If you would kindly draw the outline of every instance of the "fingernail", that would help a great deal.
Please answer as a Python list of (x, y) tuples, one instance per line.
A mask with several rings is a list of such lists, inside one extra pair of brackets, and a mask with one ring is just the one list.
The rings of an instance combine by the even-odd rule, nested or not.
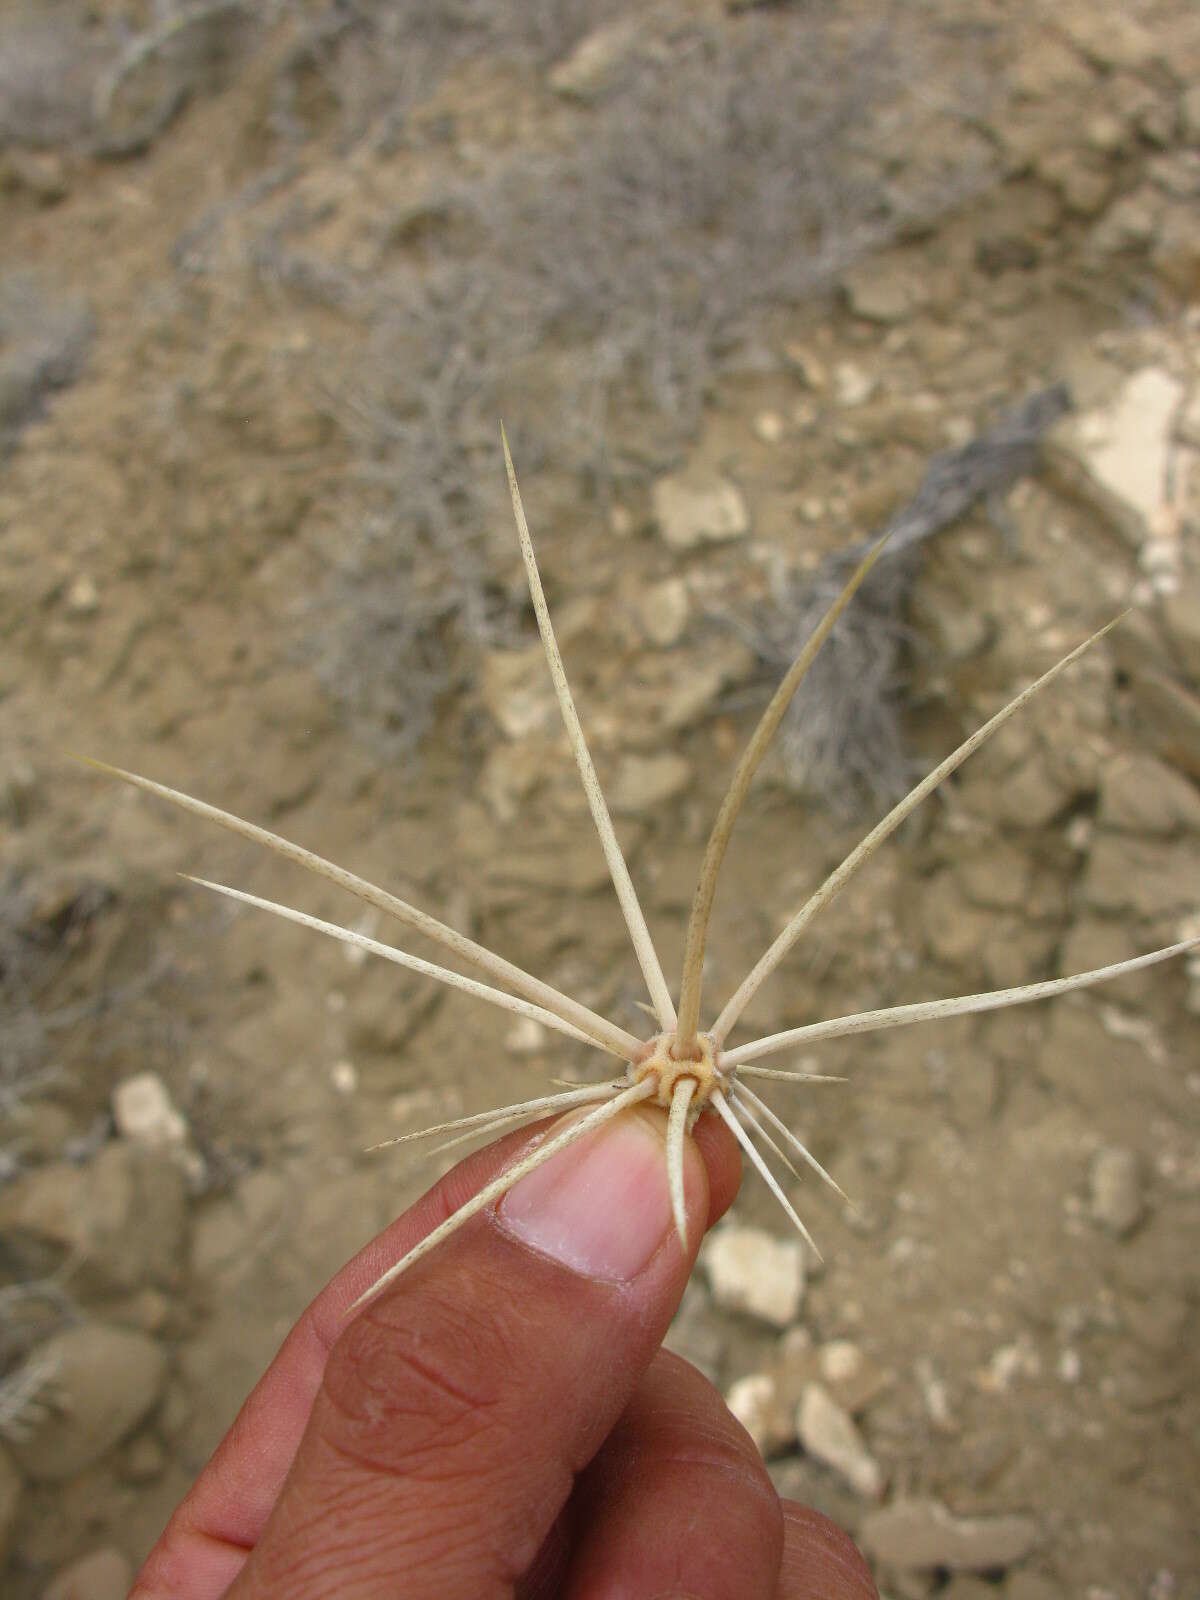
[(625, 1281), (636, 1277), (656, 1252), (672, 1223), (665, 1163), (665, 1143), (655, 1121), (627, 1111), (527, 1175), (508, 1193), (499, 1210), (499, 1220), (510, 1234), (582, 1275), (612, 1281)]

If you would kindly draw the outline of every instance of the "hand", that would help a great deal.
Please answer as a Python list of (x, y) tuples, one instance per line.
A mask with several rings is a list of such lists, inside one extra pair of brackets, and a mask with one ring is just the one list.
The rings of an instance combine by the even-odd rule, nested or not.
[(717, 1118), (702, 1116), (687, 1147), (688, 1251), (673, 1225), (665, 1174), (663, 1113), (629, 1111), (519, 1182), (496, 1209), (483, 1212), (351, 1319), (345, 1310), (389, 1264), (509, 1163), (532, 1136), (527, 1128), (469, 1157), (341, 1271), (305, 1312), (148, 1559), (130, 1600), (176, 1600), (404, 1596), (408, 1600), (611, 1600), (878, 1600), (864, 1563), (846, 1536), (813, 1512), (780, 1500), (750, 1439), (704, 1377), (660, 1347), (704, 1232), (731, 1204), (740, 1175), (736, 1147)]

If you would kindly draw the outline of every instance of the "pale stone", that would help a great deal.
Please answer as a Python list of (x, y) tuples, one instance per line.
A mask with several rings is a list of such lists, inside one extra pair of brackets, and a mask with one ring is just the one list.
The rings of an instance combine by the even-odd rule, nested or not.
[(1200, 791), (1180, 773), (1148, 755), (1133, 754), (1114, 757), (1103, 769), (1098, 817), (1101, 825), (1121, 831), (1164, 835), (1183, 830), (1200, 831)]
[(682, 637), (686, 628), (690, 609), (687, 585), (682, 578), (671, 578), (659, 583), (652, 585), (641, 594), (636, 603), (637, 616), (642, 632), (651, 643), (660, 648), (667, 648), (677, 643)]
[(707, 544), (745, 537), (751, 523), (744, 500), (737, 486), (713, 471), (693, 467), (686, 472), (662, 477), (653, 485), (652, 500), (655, 519), (667, 544), (673, 549), (684, 550)]
[(1075, 488), (1093, 493), (1125, 536), (1138, 548), (1154, 535), (1166, 496), (1172, 424), (1184, 390), (1171, 373), (1159, 368), (1145, 368), (1129, 377), (1109, 406), (1065, 421), (1054, 434), (1053, 452), (1060, 466), (1067, 466)]
[(1039, 1540), (1039, 1526), (1032, 1517), (1021, 1514), (969, 1517), (956, 1517), (938, 1501), (927, 1499), (905, 1499), (868, 1514), (861, 1525), (858, 1538), (866, 1553), (885, 1565), (902, 1570), (944, 1567), (953, 1571), (986, 1571), (1005, 1568), (1026, 1558)]
[(773, 1425), (777, 1403), (776, 1384), (767, 1373), (756, 1373), (737, 1380), (726, 1393), (726, 1402), (731, 1412), (747, 1431), (762, 1454), (766, 1455), (772, 1443)]
[(83, 618), (93, 615), (99, 608), (99, 594), (94, 580), (88, 574), (81, 574), (72, 581), (66, 596), (66, 609), (69, 615), (76, 618)]
[(744, 1312), (779, 1327), (786, 1327), (796, 1319), (802, 1302), (805, 1283), (804, 1250), (799, 1240), (778, 1238), (761, 1229), (730, 1223), (712, 1233), (706, 1245), (703, 1258), (715, 1302), (725, 1310)]
[(520, 1056), (536, 1055), (546, 1048), (550, 1036), (546, 1027), (535, 1018), (518, 1018), (507, 1031), (504, 1038), (504, 1046), (508, 1053)]
[(804, 1390), (797, 1417), (797, 1432), (806, 1452), (836, 1471), (858, 1495), (875, 1500), (882, 1493), (883, 1477), (881, 1469), (867, 1449), (859, 1431), (850, 1417), (821, 1384), (809, 1383)]
[(669, 752), (646, 756), (628, 755), (622, 759), (609, 789), (609, 803), (614, 814), (639, 814), (656, 810), (684, 792), (691, 784), (691, 767), (685, 757)]
[(1134, 1230), (1145, 1213), (1138, 1159), (1131, 1149), (1111, 1147), (1098, 1151), (1092, 1161), (1089, 1175), (1091, 1216), (1096, 1223), (1117, 1237), (1123, 1237)]
[(95, 1463), (131, 1431), (153, 1406), (162, 1391), (167, 1369), (165, 1353), (155, 1341), (138, 1332), (97, 1323), (81, 1323), (56, 1334), (37, 1349), (38, 1357), (52, 1363), (55, 1406), (24, 1442), (14, 1444), (13, 1452), (24, 1474), (36, 1481), (58, 1481), (73, 1477)]
[(188, 1129), (185, 1119), (173, 1104), (167, 1087), (155, 1072), (143, 1072), (122, 1080), (114, 1089), (112, 1095), (112, 1110), (117, 1131), (131, 1142), (155, 1148), (181, 1144), (187, 1139)]
[(506, 736), (514, 741), (554, 727), (558, 716), (558, 709), (541, 644), (520, 649), (491, 651), (485, 656), (481, 676), (481, 692), (484, 703)]
[(101, 1293), (132, 1291), (147, 1281), (173, 1285), (178, 1279), (187, 1227), (185, 1178), (170, 1153), (141, 1148), (121, 1139), (108, 1142), (89, 1163), (49, 1162), (23, 1175), (0, 1191), (0, 1229), (16, 1261), (26, 1263), (31, 1273), (50, 1271), (70, 1260), (73, 1286)]
[(851, 361), (839, 362), (834, 371), (834, 391), (837, 402), (842, 407), (853, 408), (864, 404), (874, 393), (877, 385), (876, 378)]
[(865, 320), (886, 325), (906, 322), (923, 306), (928, 296), (928, 289), (917, 275), (881, 258), (868, 259), (848, 271), (843, 279), (843, 287), (850, 307), (854, 314)]
[(618, 83), (637, 45), (641, 29), (637, 20), (627, 18), (599, 28), (584, 36), (567, 57), (553, 67), (548, 76), (550, 88), (562, 97), (587, 103), (598, 99)]

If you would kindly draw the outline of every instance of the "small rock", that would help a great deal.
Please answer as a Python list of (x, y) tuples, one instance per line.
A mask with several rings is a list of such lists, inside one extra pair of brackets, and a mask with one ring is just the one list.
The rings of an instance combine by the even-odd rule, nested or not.
[(1175, 766), (1200, 783), (1200, 697), (1192, 693), (1181, 684), (1153, 670), (1140, 670), (1136, 665), (1130, 673), (1130, 687), (1135, 709), (1141, 718), (1141, 730), (1152, 739), (1160, 753)]
[(42, 1600), (125, 1600), (133, 1580), (133, 1566), (120, 1551), (109, 1547), (91, 1553), (60, 1570), (43, 1593)]
[(979, 950), (984, 946), (991, 932), (992, 921), (987, 912), (971, 906), (964, 900), (951, 869), (944, 869), (930, 880), (920, 901), (927, 945), (931, 954), (941, 963), (952, 966), (976, 961)]
[(652, 500), (655, 518), (666, 542), (672, 549), (685, 550), (706, 544), (744, 537), (749, 532), (750, 522), (744, 499), (735, 484), (714, 472), (696, 466), (683, 473), (662, 477), (653, 485)]
[(670, 752), (647, 756), (627, 755), (622, 759), (609, 791), (609, 802), (615, 814), (639, 814), (656, 810), (681, 794), (689, 787), (692, 777), (690, 764), (684, 757)]
[(1047, 757), (1038, 752), (998, 779), (994, 775), (971, 774), (963, 786), (964, 800), (973, 812), (997, 824), (1025, 830), (1044, 828), (1067, 808), (1074, 797), (1072, 789), (1059, 783)]
[(99, 596), (97, 587), (93, 579), (87, 574), (81, 574), (72, 581), (67, 591), (65, 602), (65, 608), (68, 615), (78, 620), (94, 615), (99, 607)]
[(805, 1282), (804, 1252), (799, 1240), (777, 1238), (761, 1229), (730, 1223), (711, 1234), (704, 1249), (704, 1261), (714, 1299), (724, 1310), (744, 1312), (781, 1328), (796, 1320), (803, 1297)]
[(848, 409), (862, 405), (874, 394), (877, 384), (876, 378), (851, 361), (842, 361), (834, 368), (834, 392), (838, 404)]
[(1084, 57), (1099, 66), (1138, 74), (1163, 58), (1164, 48), (1162, 40), (1154, 31), (1120, 9), (1106, 6), (1084, 6), (1079, 8), (1064, 8), (1060, 20), (1062, 30)]
[(766, 1372), (748, 1375), (736, 1381), (727, 1392), (725, 1398), (729, 1409), (750, 1435), (760, 1452), (765, 1456), (769, 1453), (774, 1442), (774, 1420), (777, 1408), (777, 1393), (775, 1381)]
[(123, 1141), (110, 1141), (85, 1165), (53, 1161), (24, 1174), (0, 1192), (0, 1227), (11, 1259), (30, 1277), (54, 1271), (68, 1259), (73, 1262), (73, 1283), (87, 1292), (129, 1292), (148, 1282), (172, 1286), (178, 1281), (187, 1226), (186, 1180), (180, 1169), (168, 1153), (144, 1149)]
[(21, 1477), (8, 1452), (0, 1445), (0, 1571), (12, 1549), (18, 1529), (18, 1516), (22, 1487)]
[(1099, 503), (1103, 511), (1136, 549), (1153, 536), (1165, 500), (1172, 424), (1183, 393), (1180, 383), (1165, 369), (1150, 367), (1131, 375), (1109, 406), (1065, 420), (1052, 434), (1051, 459), (1070, 487)]
[(534, 1017), (519, 1018), (507, 1031), (504, 1038), (504, 1045), (507, 1052), (519, 1056), (537, 1055), (546, 1048), (549, 1038), (548, 1029)]
[[(1058, 974), (1063, 976), (1091, 970), (1125, 961), (1145, 952), (1145, 944), (1134, 939), (1122, 920), (1080, 918), (1069, 931), (1062, 946), (1057, 964)], [(1162, 976), (1152, 969), (1136, 971), (1105, 983), (1101, 992), (1105, 1000), (1122, 1006), (1143, 1007)]]
[(1131, 834), (1101, 833), (1096, 836), (1082, 883), (1084, 904), (1107, 913), (1132, 914), (1149, 919), (1175, 912), (1185, 912), (1200, 903), (1200, 857), (1191, 840), (1174, 842), (1137, 837)]
[(805, 1387), (797, 1418), (797, 1432), (805, 1451), (836, 1471), (858, 1495), (876, 1500), (882, 1492), (883, 1474), (878, 1464), (870, 1454), (857, 1428), (848, 1413), (839, 1406), (821, 1384), (811, 1383)]
[(618, 83), (636, 49), (641, 31), (640, 25), (635, 19), (624, 19), (598, 28), (584, 36), (567, 57), (551, 68), (548, 78), (551, 89), (563, 97), (585, 103), (597, 100)]
[(1075, 149), (1052, 149), (1037, 159), (1035, 169), (1040, 177), (1057, 190), (1066, 209), (1078, 216), (1088, 217), (1097, 216), (1104, 208), (1112, 191), (1112, 176), (1105, 166)]
[(544, 653), (540, 644), (516, 650), (497, 650), (486, 653), (483, 663), (480, 685), (482, 699), (504, 734), (514, 741), (555, 727), (558, 710), (552, 684), (546, 670)]
[(965, 856), (956, 863), (952, 870), (965, 899), (969, 904), (987, 909), (1016, 910), (1027, 905), (1031, 888), (1032, 864), (1028, 852), (1003, 839), (989, 840), (985, 848)]
[(827, 386), (828, 376), (825, 365), (817, 354), (797, 341), (786, 343), (784, 350), (784, 357), (788, 364), (809, 390), (818, 391), (822, 390)]
[(866, 1516), (858, 1533), (863, 1550), (884, 1565), (902, 1570), (943, 1567), (953, 1571), (979, 1572), (1005, 1568), (1027, 1558), (1039, 1540), (1039, 1527), (1034, 1518), (1021, 1514), (958, 1518), (936, 1499), (901, 1499)]
[(185, 1119), (172, 1102), (167, 1087), (156, 1073), (144, 1072), (122, 1080), (113, 1090), (112, 1107), (115, 1125), (121, 1135), (132, 1142), (154, 1148), (181, 1144), (187, 1139), (188, 1129)]
[(1124, 1237), (1134, 1230), (1143, 1216), (1144, 1206), (1138, 1159), (1134, 1151), (1119, 1147), (1108, 1147), (1097, 1152), (1092, 1161), (1089, 1176), (1090, 1198), (1090, 1213), (1094, 1221), (1117, 1237)]
[(1180, 773), (1148, 755), (1125, 755), (1113, 758), (1102, 770), (1098, 820), (1102, 826), (1132, 833), (1165, 835), (1181, 830), (1200, 831), (1200, 790)]
[(677, 643), (682, 637), (686, 629), (690, 608), (687, 585), (682, 578), (671, 578), (651, 586), (643, 592), (636, 603), (637, 614), (642, 631), (652, 644), (660, 648), (667, 648)]
[(1144, 254), (1155, 242), (1159, 234), (1166, 205), (1162, 195), (1148, 184), (1131, 193), (1123, 195), (1109, 206), (1091, 231), (1091, 247), (1101, 257), (1118, 257)]
[(883, 258), (867, 258), (845, 274), (842, 283), (850, 309), (856, 316), (871, 322), (888, 325), (906, 322), (926, 303), (928, 288), (916, 275)]
[(764, 411), (756, 415), (752, 425), (755, 436), (760, 442), (767, 444), (775, 444), (780, 442), (784, 435), (786, 426), (784, 419), (777, 411)]
[(38, 1356), (54, 1363), (54, 1411), (39, 1426), (28, 1441), (12, 1446), (15, 1457), (25, 1475), (37, 1481), (59, 1481), (73, 1477), (98, 1461), (136, 1426), (157, 1401), (165, 1381), (167, 1364), (164, 1352), (155, 1341), (140, 1333), (96, 1323), (83, 1323), (60, 1332), (37, 1348)]

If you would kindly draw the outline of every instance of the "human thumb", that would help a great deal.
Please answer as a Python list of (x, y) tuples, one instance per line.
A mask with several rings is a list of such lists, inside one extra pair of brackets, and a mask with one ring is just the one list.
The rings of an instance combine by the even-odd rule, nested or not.
[(665, 1116), (639, 1107), (582, 1139), (519, 1181), (495, 1211), (483, 1212), (413, 1267), (348, 1325), (331, 1352), (300, 1448), (265, 1528), (229, 1595), (357, 1598), (394, 1592), (440, 1600), (507, 1594), (537, 1556), (566, 1503), (576, 1478), (608, 1435), (660, 1345), (681, 1294), (711, 1210), (724, 1209), (737, 1183), (736, 1158), (719, 1128), (685, 1145), (686, 1250), (673, 1222), (665, 1165)]

